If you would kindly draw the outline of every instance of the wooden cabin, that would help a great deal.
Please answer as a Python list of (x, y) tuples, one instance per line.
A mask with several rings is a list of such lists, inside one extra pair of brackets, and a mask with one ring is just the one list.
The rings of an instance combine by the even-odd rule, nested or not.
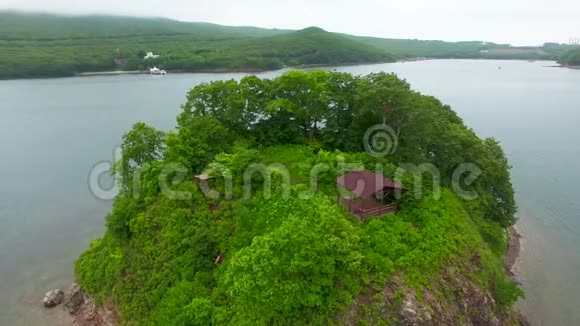
[(399, 208), (396, 199), (396, 193), (405, 190), (403, 186), (378, 174), (368, 171), (353, 171), (337, 178), (337, 184), (351, 193), (349, 198), (341, 198), (341, 203), (361, 222), (373, 217), (380, 216), (396, 212)]

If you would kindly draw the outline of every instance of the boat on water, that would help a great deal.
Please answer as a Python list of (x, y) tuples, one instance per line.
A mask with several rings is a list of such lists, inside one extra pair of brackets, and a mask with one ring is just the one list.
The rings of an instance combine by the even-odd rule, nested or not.
[(150, 74), (153, 75), (165, 75), (167, 74), (166, 70), (163, 70), (156, 67), (154, 67), (150, 69)]

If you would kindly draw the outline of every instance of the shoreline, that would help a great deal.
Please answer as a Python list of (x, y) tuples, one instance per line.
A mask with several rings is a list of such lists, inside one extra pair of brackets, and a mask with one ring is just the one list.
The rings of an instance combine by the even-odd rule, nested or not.
[(63, 300), (54, 306), (44, 308), (44, 313), (47, 319), (48, 324), (56, 326), (115, 326), (119, 325), (119, 313), (114, 305), (109, 301), (105, 301), (102, 305), (97, 305), (94, 299), (87, 294), (78, 284), (72, 282), (71, 286), (63, 291), (64, 295)]
[(147, 72), (145, 71), (137, 71), (139, 70), (131, 71), (127, 71), (122, 70), (118, 71), (110, 71), (92, 72), (88, 72), (78, 73), (70, 77), (80, 77), (99, 76), (120, 75), (140, 74), (144, 74)]
[[(293, 66), (286, 66), (275, 69), (258, 69), (249, 67), (236, 69), (204, 69), (192, 71), (180, 70), (167, 70), (167, 74), (210, 74), (233, 73), (263, 73), (279, 71), (286, 69), (307, 69), (322, 68), (339, 67), (358, 66), (397, 63), (409, 63), (434, 60), (474, 60), (497, 61), (528, 61), (530, 60), (517, 58), (513, 59), (479, 58), (439, 58), (417, 57), (415, 58), (411, 58), (401, 59), (394, 61), (366, 62), (360, 63), (319, 64), (313, 64)], [(121, 70), (117, 71), (85, 72), (76, 74), (68, 77), (112, 76), (123, 75), (147, 75), (151, 74), (147, 70), (139, 71), (140, 70), (126, 71)], [(534, 62), (554, 62), (554, 60), (534, 60)], [(571, 66), (568, 68), (576, 69), (580, 69), (580, 66)], [(567, 68), (569, 67), (560, 65), (558, 66), (546, 66), (549, 67), (558, 67)], [(48, 79), (53, 78), (60, 78), (58, 77), (47, 77)]]
[[(508, 242), (504, 259), (504, 268), (507, 274), (511, 279), (514, 282), (521, 286), (520, 282), (518, 280), (518, 275), (515, 274), (514, 268), (520, 256), (521, 250), (521, 240), (522, 236), (514, 225), (506, 230), (506, 234)], [(523, 313), (522, 310), (514, 306), (513, 310), (517, 313), (520, 325), (524, 326), (528, 326), (532, 325), (528, 316)]]
[[(293, 66), (286, 66), (275, 69), (258, 69), (249, 67), (245, 68), (231, 69), (204, 69), (192, 71), (180, 70), (167, 70), (167, 74), (212, 74), (235, 73), (260, 73), (273, 72), (288, 69), (308, 69), (319, 68), (340, 67), (355, 66), (372, 65), (392, 63), (408, 63), (435, 60), (474, 60), (497, 61), (529, 61), (528, 59), (518, 58), (505, 58), (501, 59), (495, 58), (435, 58), (421, 57), (419, 58), (409, 58), (392, 61), (371, 62), (357, 63), (325, 64), (316, 64)], [(148, 71), (142, 70), (114, 70), (110, 71), (81, 72), (70, 75), (60, 76), (46, 76), (15, 78), (0, 78), (0, 81), (35, 80), (57, 79), (66, 78), (106, 76), (137, 75), (151, 75)], [(548, 67), (559, 68), (580, 69), (580, 66), (553, 65)], [(540, 60), (534, 60), (534, 62), (555, 62), (555, 60), (542, 59)]]
[(521, 245), (520, 240), (522, 236), (514, 226), (507, 229), (508, 244), (504, 258), (504, 266), (507, 272), (511, 274), (515, 278), (514, 274), (513, 269), (520, 255)]
[[(211, 74), (234, 73), (262, 73), (280, 71), (286, 69), (306, 69), (336, 67), (359, 66), (365, 65), (380, 64), (428, 60), (425, 58), (418, 58), (416, 59), (389, 61), (367, 62), (358, 62), (331, 64), (309, 64), (294, 66), (284, 66), (280, 68), (272, 69), (263, 69), (252, 67), (248, 67), (233, 69), (224, 68), (208, 69), (201, 69), (193, 71), (183, 70), (178, 69), (174, 70), (166, 70), (168, 74)], [(150, 72), (146, 70), (133, 70), (129, 71), (121, 70), (116, 71), (86, 72), (76, 74), (68, 77), (108, 76), (123, 75), (150, 75)]]
[(580, 65), (566, 65), (557, 63), (556, 65), (548, 66), (546, 67), (553, 68), (563, 68), (567, 69), (580, 70)]
[[(46, 316), (54, 323), (59, 326), (113, 326), (118, 325), (119, 315), (117, 309), (111, 301), (101, 306), (97, 306), (93, 300), (77, 285), (73, 284), (66, 292), (68, 297), (72, 291), (77, 290), (82, 299), (79, 303), (77, 308), (74, 312), (68, 311), (65, 303), (60, 307), (56, 307), (47, 311)], [(520, 255), (522, 235), (518, 231), (516, 227), (512, 226), (506, 230), (506, 235), (508, 239), (508, 243), (504, 259), (504, 268), (513, 281), (517, 283), (517, 277), (513, 270), (516, 263)], [(529, 326), (531, 324), (528, 318), (517, 308), (516, 311), (520, 325)]]

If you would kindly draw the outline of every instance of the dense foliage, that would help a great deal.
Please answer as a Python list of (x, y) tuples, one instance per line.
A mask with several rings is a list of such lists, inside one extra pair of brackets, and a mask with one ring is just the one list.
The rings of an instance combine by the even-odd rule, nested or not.
[[(398, 143), (396, 154), (391, 159), (393, 163), (432, 164), (439, 169), (443, 185), (451, 186), (453, 175), (460, 164), (469, 163), (476, 165), (485, 172), (473, 185), (482, 193), (479, 204), (487, 217), (506, 226), (512, 225), (515, 207), (507, 160), (497, 142), (492, 139), (480, 140), (473, 131), (466, 128), (460, 118), (447, 106), (440, 103), (437, 99), (414, 92), (406, 82), (390, 74), (373, 74), (360, 78), (348, 74), (319, 71), (308, 72), (292, 71), (274, 80), (264, 80), (251, 76), (239, 81), (221, 81), (200, 85), (191, 91), (180, 118), (180, 132), (195, 117), (215, 118), (235, 137), (247, 138), (262, 146), (281, 144), (305, 144), (317, 141), (323, 149), (353, 152), (362, 150), (362, 142), (365, 132), (374, 125), (383, 121), (395, 131), (394, 137)], [(198, 162), (192, 157), (189, 162)]]
[(546, 43), (541, 46), (524, 46), (518, 47), (507, 44), (500, 44), (488, 42), (474, 41), (450, 42), (431, 40), (393, 39), (351, 36), (347, 35), (364, 43), (386, 50), (400, 58), (439, 58), (474, 59), (478, 58), (489, 59), (501, 59), (540, 60), (556, 60), (562, 53), (570, 48), (568, 44)]
[[(355, 300), (360, 294), (372, 297), (360, 319), (396, 323), (396, 314), (386, 316), (373, 307), (387, 299), (376, 293), (395, 277), (419, 294), (436, 288), (443, 301), (454, 302), (457, 289), (444, 281), (452, 265), (455, 273), (495, 295), (498, 310), (505, 310), (523, 294), (505, 275), (501, 263), (506, 244), (503, 227), (513, 224), (515, 209), (507, 161), (496, 140), (480, 140), (449, 108), (433, 98), (412, 91), (407, 83), (390, 74), (374, 74), (364, 77), (320, 71), (294, 71), (270, 81), (251, 76), (239, 81), (221, 81), (194, 87), (178, 119), (177, 130), (164, 135), (140, 123), (123, 137), (123, 159), (115, 166), (124, 187), (107, 219), (107, 232), (102, 239), (95, 240), (77, 262), (75, 273), (82, 286), (100, 302), (111, 299), (120, 309), (122, 321), (127, 324), (191, 325), (320, 324), (339, 321), (346, 308), (359, 304)], [(401, 211), (359, 224), (337, 201), (336, 177), (344, 173), (342, 163), (350, 163), (349, 168), (375, 169), (378, 163), (386, 176), (394, 178), (399, 165), (430, 163), (440, 168), (444, 190), (437, 192), (434, 181), (415, 185), (410, 175), (403, 179), (409, 190), (400, 200)], [(366, 129), (378, 123), (389, 123), (398, 135), (399, 145), (392, 157), (374, 157), (364, 152), (362, 139)], [(468, 200), (451, 191), (452, 174), (457, 165), (467, 162), (478, 164), (483, 174), (470, 186), (480, 197)], [(255, 186), (248, 194), (243, 182), (246, 171), (258, 162), (264, 165), (270, 176), (251, 174), (253, 185), (272, 184), (271, 197)], [(206, 182), (219, 196), (205, 196), (205, 186), (192, 177), (202, 172), (216, 177)], [(324, 165), (312, 192), (311, 170)], [(224, 196), (227, 184), (222, 177), (231, 178), (231, 195)], [(288, 169), (292, 186), (285, 186), (283, 169)], [(423, 194), (416, 197), (417, 187)]]
[(562, 55), (559, 60), (560, 63), (564, 65), (573, 66), (580, 66), (580, 47), (576, 47), (574, 48), (569, 50), (562, 54)]
[[(98, 16), (82, 17), (64, 17), (44, 15), (0, 14), (0, 78), (16, 78), (58, 76), (69, 76), (77, 73), (122, 70), (144, 70), (156, 66), (166, 70), (189, 71), (209, 71), (232, 70), (255, 71), (281, 68), (287, 66), (318, 64), (337, 64), (391, 61), (395, 58), (382, 50), (316, 28), (293, 32), (244, 27), (229, 27), (200, 23), (184, 23), (163, 19), (154, 19)], [(159, 58), (144, 60), (146, 52), (158, 54)]]
[[(556, 44), (547, 44), (543, 47), (521, 48), (482, 42), (457, 42), (382, 39), (329, 33), (317, 28), (310, 28), (300, 31), (275, 30), (247, 27), (230, 27), (204, 23), (186, 23), (167, 19), (100, 16), (61, 16), (0, 12), (0, 79), (15, 78), (70, 76), (80, 73), (122, 70), (133, 71), (144, 71), (154, 66), (171, 71), (255, 71), (277, 69), (285, 66), (346, 64), (391, 61), (404, 58), (486, 58), (525, 59), (555, 59), (568, 47)], [(153, 52), (161, 56), (155, 59), (144, 59), (146, 52)]]

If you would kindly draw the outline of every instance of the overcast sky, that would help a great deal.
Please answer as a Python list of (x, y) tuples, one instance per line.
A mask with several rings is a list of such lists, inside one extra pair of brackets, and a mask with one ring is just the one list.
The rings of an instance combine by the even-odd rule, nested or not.
[(567, 42), (571, 36), (580, 36), (580, 0), (487, 0), (483, 1), (465, 0), (354, 0), (349, 1), (335, 0), (294, 0), (290, 1), (272, 0), (210, 0), (206, 1), (192, 0), (0, 0), (0, 9), (14, 9), (75, 14), (98, 13), (166, 17), (184, 21), (201, 21), (221, 24), (298, 29), (310, 26), (318, 26), (329, 31), (394, 38), (440, 39), (449, 41), (468, 40), (478, 40), (521, 45), (533, 45), (545, 42)]

